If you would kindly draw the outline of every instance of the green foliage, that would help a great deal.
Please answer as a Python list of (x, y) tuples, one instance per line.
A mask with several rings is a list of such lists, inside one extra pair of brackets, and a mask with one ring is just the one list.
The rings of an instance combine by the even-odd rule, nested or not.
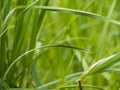
[(65, 0), (1, 0), (0, 3), (0, 90), (79, 90), (80, 88), (79, 84), (75, 81), (81, 79), (80, 83), (81, 82), (83, 90), (120, 90), (120, 45), (120, 33), (119, 29), (120, 23), (120, 9), (119, 0)]

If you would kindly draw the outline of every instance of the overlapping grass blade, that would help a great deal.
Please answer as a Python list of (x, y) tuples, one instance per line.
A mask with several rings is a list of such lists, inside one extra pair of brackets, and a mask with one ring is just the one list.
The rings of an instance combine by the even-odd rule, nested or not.
[(114, 68), (116, 64), (117, 66), (117, 63), (120, 64), (120, 54), (115, 54), (113, 55), (112, 55), (106, 58), (104, 58), (98, 61), (94, 64), (87, 70), (85, 71), (85, 75), (88, 75), (102, 72), (105, 70), (107, 71), (107, 68), (109, 72), (110, 69), (108, 69), (114, 66)]
[(2, 80), (4, 81), (6, 78), (6, 77), (10, 70), (13, 66), (14, 64), (20, 60), (22, 60), (20, 59), (26, 55), (28, 55), (28, 54), (37, 50), (40, 49), (52, 47), (59, 47), (68, 48), (75, 49), (85, 52), (89, 53), (89, 51), (85, 49), (77, 47), (66, 45), (48, 45), (46, 46), (41, 46), (40, 48), (36, 48), (28, 51), (24, 53), (14, 60), (10, 66), (8, 68), (4, 75)]
[[(113, 0), (101, 2), (94, 0), (89, 1), (89, 0), (83, 1), (85, 0), (74, 0), (70, 2), (67, 0), (54, 1), (46, 0), (1, 0), (0, 3), (0, 90), (3, 86), (7, 90), (43, 90), (52, 88), (56, 88), (52, 90), (55, 90), (61, 88), (68, 90), (79, 86), (72, 84), (78, 79), (84, 79), (82, 83), (83, 87), (87, 88), (104, 90), (103, 86), (105, 86), (107, 90), (119, 90), (120, 86), (119, 82), (120, 80), (119, 76), (120, 66), (120, 54), (111, 54), (119, 52), (119, 43), (120, 45), (119, 36), (119, 24), (120, 26), (119, 17), (119, 0)], [(88, 54), (89, 50), (83, 49), (85, 47), (89, 48), (95, 54)], [(70, 45), (54, 44), (59, 42), (62, 43), (66, 43)], [(46, 11), (48, 11), (46, 19), (44, 25), (44, 22)], [(48, 6), (48, 1), (53, 6)], [(83, 51), (88, 53), (82, 53), (77, 50)], [(61, 49), (65, 48), (64, 52), (62, 53)], [(108, 56), (108, 52), (110, 56), (105, 58), (102, 57)], [(107, 73), (100, 74), (105, 71)], [(114, 89), (110, 88), (114, 85)], [(52, 13), (52, 11), (56, 12), (58, 13)], [(67, 48), (71, 49), (73, 50), (67, 50)], [(73, 7), (75, 9), (69, 9)], [(68, 37), (70, 39), (64, 39)], [(49, 50), (50, 47), (53, 50)], [(75, 55), (72, 58), (71, 55)], [(86, 63), (84, 65), (82, 61)], [(92, 77), (93, 74), (96, 77)], [(94, 86), (88, 86), (92, 84)], [(54, 5), (57, 6), (59, 7), (54, 7)], [(99, 41), (100, 37), (102, 39)], [(100, 58), (104, 59), (99, 60)], [(86, 77), (90, 75), (90, 77)], [(66, 7), (68, 8), (61, 8)], [(73, 47), (78, 46), (80, 47)], [(102, 87), (95, 87), (100, 86)]]
[[(107, 21), (105, 21), (104, 25), (102, 31), (103, 29), (102, 33), (100, 37), (103, 37), (101, 38), (100, 39), (98, 43), (97, 53), (96, 51), (97, 55), (96, 53), (96, 58), (97, 60), (101, 58), (102, 55), (103, 57), (104, 52), (103, 54), (103, 50), (106, 48), (104, 48), (105, 46), (105, 42), (107, 34), (109, 29), (108, 28), (110, 23)], [(116, 4), (117, 2), (117, 0), (113, 0), (113, 2), (110, 8), (108, 13), (107, 18), (111, 18), (113, 12)]]
[[(106, 58), (99, 60), (94, 64), (91, 65), (87, 70), (80, 74), (82, 75), (71, 78), (71, 81), (70, 79), (67, 83), (66, 81), (67, 84), (76, 80), (80, 78), (84, 78), (90, 75), (97, 74), (104, 72), (116, 71), (115, 72), (119, 71), (119, 69), (116, 69), (119, 67), (115, 68), (113, 67), (120, 65), (120, 54), (115, 54), (113, 55), (112, 55)], [(66, 83), (62, 84), (61, 86), (65, 84)], [(115, 69), (112, 69), (113, 68)]]
[[(42, 29), (41, 29), (44, 22), (44, 19), (46, 14), (46, 10), (41, 10), (40, 13), (38, 9), (38, 11), (35, 10), (32, 11), (34, 12), (35, 11), (34, 16), (33, 14), (34, 19), (33, 26), (33, 30), (31, 31), (30, 42), (29, 49), (31, 49), (35, 48), (36, 44), (36, 40), (38, 39), (38, 36), (40, 36)], [(37, 73), (36, 75), (35, 64), (36, 62), (33, 60), (34, 59), (28, 56), (28, 58), (30, 61), (28, 61), (27, 65), (30, 65), (28, 66), (32, 65), (31, 66), (32, 77), (35, 82), (36, 86), (40, 85), (40, 80), (38, 78)], [(49, 0), (44, 0), (44, 3), (43, 1), (42, 5), (47, 6), (49, 4)], [(31, 56), (34, 56), (34, 53), (31, 53)], [(32, 63), (29, 62), (31, 61)]]
[[(7, 41), (8, 37), (6, 34), (1, 37), (0, 38), (0, 79), (4, 73), (5, 69), (5, 62), (7, 62), (6, 57), (8, 60), (8, 57), (6, 53), (7, 53), (8, 44), (7, 43), (8, 39)], [(0, 9), (0, 33), (1, 31), (1, 27), (2, 29), (3, 22), (8, 13), (10, 8), (10, 4), (11, 0), (5, 0), (7, 1), (2, 0), (1, 2), (0, 0), (0, 6), (1, 4)]]
[[(35, 6), (34, 8), (47, 10), (51, 11), (62, 12), (75, 14), (79, 15), (83, 15), (84, 16), (96, 18), (101, 20), (108, 21), (114, 24), (119, 25), (120, 25), (120, 22), (106, 17), (99, 14), (97, 14), (85, 11), (79, 10), (70, 9), (66, 8), (59, 7), (45, 6)], [(35, 1), (35, 2), (31, 4), (31, 5), (26, 8), (26, 6), (20, 6), (15, 9), (17, 10), (18, 9), (25, 8), (23, 12), (22, 10), (22, 14), (21, 12), (20, 16), (24, 13), (31, 8), (32, 8), (32, 6), (38, 1)], [(6, 32), (4, 31), (3, 30), (0, 34), (0, 36), (4, 35), (2, 34)]]
[[(3, 28), (0, 28), (0, 38), (4, 33), (5, 35), (5, 33), (12, 24), (16, 21), (26, 12), (32, 8), (32, 6), (36, 4), (39, 0), (37, 0), (35, 1), (29, 5), (27, 6), (18, 6), (14, 8), (10, 11), (9, 12), (5, 18), (1, 27)], [(6, 25), (11, 17), (12, 17), (17, 10), (19, 10), (20, 9), (25, 9), (21, 12), (20, 13), (15, 20), (14, 20), (9, 24), (6, 26)]]

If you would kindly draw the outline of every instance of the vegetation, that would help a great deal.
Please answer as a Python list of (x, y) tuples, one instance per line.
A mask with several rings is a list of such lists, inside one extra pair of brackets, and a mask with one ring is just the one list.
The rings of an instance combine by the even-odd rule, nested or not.
[(120, 90), (120, 39), (120, 14), (120, 1), (118, 0), (0, 0), (0, 90)]

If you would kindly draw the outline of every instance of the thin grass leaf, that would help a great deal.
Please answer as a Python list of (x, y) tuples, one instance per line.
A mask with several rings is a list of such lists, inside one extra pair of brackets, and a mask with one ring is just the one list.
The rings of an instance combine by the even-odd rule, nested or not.
[(8, 73), (15, 63), (19, 61), (22, 57), (30, 53), (39, 49), (47, 48), (52, 47), (59, 47), (68, 48), (75, 49), (85, 52), (89, 53), (89, 51), (88, 50), (77, 47), (66, 45), (47, 45), (45, 46), (41, 46), (41, 47), (30, 50), (24, 53), (14, 60), (13, 61), (11, 65), (9, 66), (2, 79), (4, 81), (5, 80)]
[[(101, 37), (98, 43), (98, 46), (96, 54), (96, 60), (100, 59), (104, 54), (103, 51), (105, 49), (104, 46), (105, 48), (106, 39), (108, 32), (109, 28), (108, 30), (109, 26), (109, 23), (110, 25), (109, 21), (105, 21), (104, 25), (102, 31), (103, 29), (101, 36), (99, 37)], [(107, 18), (111, 18), (113, 12), (116, 4), (117, 2), (117, 0), (113, 0), (113, 2), (110, 8), (108, 13)]]
[[(36, 11), (34, 15), (34, 19), (35, 19), (33, 23), (33, 29), (31, 33), (30, 40), (29, 50), (30, 49), (31, 49), (35, 48), (36, 42), (36, 41), (38, 38), (38, 36), (40, 36), (42, 29), (42, 25), (43, 25), (46, 13), (46, 10), (42, 10), (39, 12)], [(32, 76), (33, 80), (34, 79), (36, 86), (42, 85), (39, 83), (41, 82), (38, 77), (36, 71), (35, 73), (35, 68), (36, 62), (33, 58), (29, 57), (27, 58), (32, 61), (31, 66), (32, 70), (31, 68)], [(44, 0), (44, 1), (42, 5), (47, 6), (49, 4), (49, 0)], [(31, 53), (31, 56), (35, 54), (33, 53)], [(29, 62), (28, 64), (30, 65)]]
[[(8, 36), (6, 34), (1, 37), (0, 38), (0, 79), (3, 75), (5, 70), (5, 62), (7, 62), (6, 57), (8, 60), (8, 57), (6, 53), (7, 53), (8, 43), (7, 45), (7, 40)], [(11, 0), (4, 0), (6, 1), (3, 0), (1, 2), (0, 0), (1, 5), (0, 3), (1, 6), (0, 11), (0, 33), (1, 31), (1, 27), (2, 29), (3, 22), (8, 13), (10, 8), (10, 4)]]
[[(53, 11), (61, 12), (65, 12), (74, 14), (86, 16), (100, 19), (106, 21), (108, 21), (114, 24), (119, 25), (120, 25), (120, 21), (113, 20), (99, 14), (97, 14), (85, 11), (79, 10), (70, 9), (66, 8), (55, 7), (49, 6), (36, 6), (32, 8), (34, 8), (39, 9), (43, 9)], [(18, 15), (20, 16), (28, 10), (31, 9), (33, 5), (37, 3), (39, 1), (35, 1), (35, 2), (28, 6), (29, 7), (25, 6), (20, 6), (15, 8), (17, 9), (15, 10), (25, 8), (25, 10), (22, 10), (24, 11), (20, 13), (22, 14)], [(4, 30), (1, 35), (0, 33), (0, 36), (4, 35), (2, 34), (6, 32)], [(19, 18), (20, 17), (18, 17), (18, 18)]]
[(99, 14), (97, 14), (90, 12), (79, 10), (71, 9), (59, 7), (47, 6), (36, 6), (33, 8), (40, 9), (44, 9), (50, 11), (62, 12), (74, 14), (79, 15), (90, 17), (100, 19), (101, 20), (110, 22), (117, 25), (120, 25), (120, 22), (115, 20), (113, 20), (107, 17), (103, 16)]
[(28, 6), (24, 6), (23, 6), (19, 8), (24, 8), (25, 7), (25, 9), (21, 12), (19, 16), (20, 16), (30, 9), (33, 7), (31, 6), (33, 6), (40, 0), (36, 0)]
[[(120, 51), (120, 39), (119, 41), (120, 36), (119, 31), (120, 19), (120, 9), (119, 0), (111, 0), (109, 1), (103, 0), (103, 2), (95, 0), (73, 0), (70, 2), (67, 0), (52, 1), (48, 0), (1, 0), (0, 3), (0, 90), (54, 90), (63, 89), (67, 90), (72, 89), (77, 89), (78, 85), (73, 85), (77, 79), (81, 79), (85, 80), (86, 88), (83, 83), (83, 89), (97, 90), (96, 86), (102, 86), (99, 88), (110, 90), (120, 90), (120, 85), (119, 83), (120, 79), (120, 69), (119, 54), (112, 54)], [(74, 44), (80, 47), (87, 47), (88, 51), (89, 49), (95, 53), (91, 54), (86, 50), (82, 50), (82, 52), (88, 52), (86, 53), (81, 53), (77, 48), (73, 48), (74, 46), (68, 47)], [(110, 57), (98, 60), (108, 55), (112, 55)], [(49, 45), (55, 45), (56, 42), (58, 44), (54, 47), (49, 47)], [(61, 49), (65, 48), (63, 54)], [(63, 43), (70, 45), (67, 45), (62, 46)], [(50, 6), (46, 6), (50, 2)], [(73, 49), (69, 51), (67, 48)], [(50, 48), (55, 48), (51, 50), (49, 50)], [(86, 76), (91, 75), (90, 78)], [(53, 7), (55, 6), (61, 6), (59, 7)], [(67, 8), (61, 8), (63, 7), (69, 7)], [(73, 7), (75, 9), (69, 9)], [(66, 38), (68, 35), (70, 38)], [(98, 44), (102, 42), (104, 44)], [(44, 44), (46, 46), (40, 46)], [(71, 55), (77, 55), (74, 57)], [(74, 73), (78, 71), (80, 73)], [(53, 87), (55, 89), (49, 89)], [(14, 40), (16, 43), (13, 44)], [(16, 30), (18, 32), (16, 35)], [(92, 88), (93, 85), (95, 88)], [(90, 84), (90, 86), (86, 84)], [(45, 12), (50, 11), (47, 13)], [(76, 61), (79, 60), (80, 62)], [(15, 52), (12, 51), (15, 50)]]
[[(3, 84), (4, 89), (5, 88), (10, 88), (10, 87), (5, 81)], [(1, 78), (0, 80), (0, 84), (2, 82)], [(1, 88), (1, 87), (0, 86), (0, 88)]]
[[(60, 79), (53, 81), (45, 84), (37, 87), (37, 89), (40, 89), (47, 88), (52, 85), (53, 85), (58, 83), (62, 80)], [(67, 76), (65, 76), (65, 81), (68, 81), (73, 78), (76, 77), (80, 76), (82, 73), (80, 71), (79, 73), (75, 73)]]
[[(29, 5), (27, 6), (18, 6), (14, 8), (8, 13), (3, 22), (2, 27), (1, 29), (0, 27), (0, 37), (3, 37), (1, 36), (5, 34), (5, 33), (12, 24), (16, 21), (26, 12), (32, 8), (32, 6), (33, 6), (40, 0), (37, 0), (35, 1)], [(13, 15), (17, 10), (19, 10), (20, 9), (24, 9), (17, 17), (16, 19), (11, 22), (11, 23), (6, 26), (6, 24), (8, 21)]]
[(113, 66), (117, 64), (115, 63), (120, 63), (120, 54), (114, 54), (116, 55), (112, 55), (106, 58), (104, 58), (100, 60), (94, 64), (87, 70), (85, 71), (85, 75), (88, 75), (96, 73), (101, 72), (112, 67)]
[(120, 72), (120, 67), (116, 67), (118, 68), (108, 68), (103, 70), (102, 72), (111, 72), (109, 71), (113, 72), (111, 71), (116, 72)]
[[(2, 10), (0, 16), (0, 20), (3, 18), (5, 18), (5, 16), (8, 12), (10, 7), (9, 8), (11, 0), (4, 0), (6, 1), (0, 1), (2, 4), (4, 2), (4, 4), (2, 8)], [(6, 12), (5, 13), (5, 11), (6, 11)]]
[(33, 8), (39, 9), (43, 9), (51, 11), (61, 12), (70, 13), (74, 14), (81, 15), (89, 17), (98, 18), (103, 19), (105, 18), (101, 15), (93, 13), (80, 10), (77, 10), (65, 8), (58, 7), (46, 6), (36, 6)]

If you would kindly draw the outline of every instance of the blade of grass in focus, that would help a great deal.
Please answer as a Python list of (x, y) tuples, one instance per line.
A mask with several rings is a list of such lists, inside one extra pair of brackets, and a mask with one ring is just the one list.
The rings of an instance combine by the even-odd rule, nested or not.
[(115, 24), (120, 25), (120, 22), (115, 20), (111, 20), (111, 19), (101, 15), (93, 13), (80, 10), (77, 10), (65, 8), (56, 7), (48, 6), (35, 6), (36, 9), (43, 9), (51, 11), (61, 12), (70, 13), (78, 15), (82, 15), (85, 16), (99, 19), (106, 21), (108, 21)]
[(110, 56), (106, 58), (104, 58), (100, 60), (97, 61), (99, 62), (97, 62), (91, 66), (87, 71), (86, 69), (86, 75), (97, 73), (104, 71), (106, 69), (108, 69), (109, 72), (109, 68), (117, 66), (117, 62), (119, 66), (120, 62), (120, 54), (116, 54), (111, 56)]

